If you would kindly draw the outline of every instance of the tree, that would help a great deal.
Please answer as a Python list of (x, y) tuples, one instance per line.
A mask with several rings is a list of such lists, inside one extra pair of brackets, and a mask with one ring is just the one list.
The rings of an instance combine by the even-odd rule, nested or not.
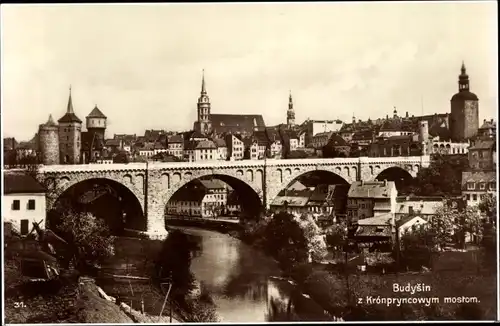
[(495, 220), (497, 215), (497, 198), (496, 193), (487, 193), (483, 198), (480, 203), (479, 202), (478, 208), (491, 223), (494, 223)]
[(127, 153), (122, 151), (122, 152), (117, 153), (113, 158), (113, 163), (129, 163), (129, 159)]
[(345, 243), (347, 236), (347, 227), (346, 223), (342, 222), (343, 223), (337, 223), (333, 225), (329, 228), (328, 229), (326, 233), (326, 241), (328, 245), (334, 248), (336, 248), (343, 247)]
[(94, 215), (88, 212), (75, 212), (70, 210), (63, 215), (59, 223), (55, 224), (55, 231), (59, 233), (72, 247), (78, 263), (94, 264), (114, 254), (114, 237), (111, 236), (108, 228), (104, 221), (96, 218)]
[(311, 214), (305, 214), (300, 217), (299, 221), (299, 225), (303, 231), (304, 236), (307, 244), (308, 250), (311, 255), (311, 259), (314, 261), (321, 261), (327, 254), (327, 250), (325, 241), (320, 229), (317, 225), (313, 218)]
[(430, 236), (433, 237), (435, 246), (438, 250), (442, 249), (448, 245), (453, 240), (454, 228), (454, 223), (458, 217), (455, 211), (450, 210), (445, 204), (443, 207), (439, 207), (436, 211), (434, 216), (431, 217), (427, 226)]
[(481, 218), (476, 207), (467, 207), (463, 209), (452, 207), (448, 205), (444, 205), (437, 209), (435, 216), (432, 217), (429, 224), (430, 232), (435, 238), (435, 243), (439, 248), (443, 248), (449, 243), (453, 242), (462, 248), (465, 248), (466, 238), (467, 233), (473, 237), (480, 237), (482, 233), (482, 223)]
[(497, 198), (495, 193), (487, 193), (483, 198), (479, 204), (478, 208), (484, 217), (482, 225), (482, 231), (483, 235), (481, 245), (485, 252), (485, 257), (487, 262), (494, 262), (495, 260), (497, 247), (496, 242), (496, 225), (497, 211), (496, 202)]
[(11, 167), (16, 166), (18, 163), (17, 153), (16, 150), (5, 150), (4, 148), (4, 165)]
[(297, 221), (294, 220), (293, 215), (283, 212), (281, 212), (274, 215), (273, 219), (266, 225), (264, 232), (264, 247), (267, 248), (268, 253), (280, 261), (285, 269), (293, 268), (296, 265), (307, 261), (308, 253), (308, 245), (304, 235), (304, 233)]
[(425, 225), (416, 227), (411, 230), (404, 232), (401, 236), (399, 241), (401, 257), (406, 266), (417, 268), (421, 268), (423, 266), (431, 266), (431, 260), (435, 247), (435, 241), (433, 235)]
[(401, 191), (404, 193), (412, 193), (416, 195), (431, 196), (460, 195), (461, 193), (461, 183), (462, 173), (468, 166), (468, 162), (467, 157), (457, 156), (459, 157), (449, 156), (438, 155), (432, 155), (432, 160), (430, 166), (427, 168), (422, 168), (417, 175), (410, 187)]

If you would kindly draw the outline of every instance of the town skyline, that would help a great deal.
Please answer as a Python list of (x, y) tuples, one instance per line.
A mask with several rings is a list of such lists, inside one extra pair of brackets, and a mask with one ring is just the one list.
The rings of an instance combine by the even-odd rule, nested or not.
[[(196, 102), (200, 92), (203, 68), (213, 113), (240, 114), (262, 114), (267, 126), (285, 122), (289, 91), (292, 92), (297, 124), (307, 119), (352, 121), (352, 115), (361, 120), (383, 118), (396, 107), (400, 116), (450, 112), (450, 97), (458, 91), (458, 77), (463, 59), (471, 81), (471, 91), (479, 95), (479, 120), (496, 118), (497, 101), (496, 2), (481, 3), (379, 4), (244, 4), (112, 6), (6, 6), (2, 6), (2, 116), (4, 136), (29, 141), (37, 131), (38, 125), (47, 121), (50, 113), (56, 121), (66, 112), (70, 84), (75, 112), (82, 121), (96, 104), (108, 118), (108, 138), (115, 133), (141, 134), (145, 129), (190, 130), (196, 118)], [(329, 34), (340, 30), (352, 30), (348, 37)], [(200, 19), (211, 22), (200, 27)], [(130, 28), (131, 14), (136, 25)]]

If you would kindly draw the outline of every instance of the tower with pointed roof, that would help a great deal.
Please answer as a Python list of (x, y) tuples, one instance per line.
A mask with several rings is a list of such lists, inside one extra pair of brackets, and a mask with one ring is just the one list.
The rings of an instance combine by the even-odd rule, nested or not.
[(54, 165), (60, 163), (59, 142), (59, 130), (58, 126), (54, 121), (51, 114), (49, 118), (46, 123), (40, 125), (38, 134), (39, 136), (39, 149), (41, 156), (42, 164), (47, 165)]
[(81, 148), (81, 133), (82, 121), (78, 118), (74, 112), (72, 101), (71, 87), (70, 86), (68, 103), (66, 113), (58, 120), (59, 126), (59, 139), (60, 161), (64, 164), (80, 164)]
[(451, 137), (453, 141), (463, 141), (472, 138), (477, 135), (479, 124), (479, 100), (477, 96), (470, 91), (470, 86), (469, 79), (464, 62), (462, 62), (461, 71), (458, 82), (458, 92), (451, 99), (451, 104), (450, 127)]
[(210, 118), (210, 113), (211, 107), (210, 100), (207, 94), (204, 75), (204, 69), (202, 72), (202, 78), (201, 91), (200, 95), (198, 99), (197, 108), (197, 120), (194, 127), (195, 131), (205, 135), (210, 134), (212, 128)]
[(94, 136), (99, 138), (103, 140), (105, 139), (105, 133), (107, 121), (107, 117), (101, 111), (96, 104), (94, 108), (86, 118), (86, 127), (88, 132)]
[(295, 112), (294, 112), (292, 96), (291, 92), (290, 90), (289, 96), (289, 100), (287, 114), (287, 126), (290, 130), (291, 129), (295, 126)]

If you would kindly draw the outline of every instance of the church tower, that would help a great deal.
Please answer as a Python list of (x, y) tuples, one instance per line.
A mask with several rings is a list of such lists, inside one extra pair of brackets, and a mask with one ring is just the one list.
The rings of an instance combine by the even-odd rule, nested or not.
[(287, 114), (287, 126), (290, 130), (291, 129), (295, 126), (295, 112), (294, 112), (292, 96), (292, 95), (290, 90), (288, 107)]
[(461, 74), (459, 75), (458, 86), (458, 92), (451, 99), (451, 106), (450, 125), (451, 137), (453, 141), (463, 141), (476, 136), (479, 126), (479, 100), (475, 93), (470, 92), (469, 77), (466, 72), (465, 64), (462, 61)]
[(75, 114), (73, 108), (71, 92), (71, 88), (70, 86), (69, 96), (66, 114), (58, 120), (59, 126), (59, 146), (61, 163), (66, 164), (80, 164), (81, 144), (81, 132), (82, 122)]
[(204, 69), (202, 75), (202, 81), (200, 97), (198, 98), (197, 109), (197, 120), (195, 123), (195, 130), (205, 135), (210, 133), (212, 128), (210, 118), (210, 112), (211, 106), (209, 98), (207, 94), (205, 83), (204, 74)]

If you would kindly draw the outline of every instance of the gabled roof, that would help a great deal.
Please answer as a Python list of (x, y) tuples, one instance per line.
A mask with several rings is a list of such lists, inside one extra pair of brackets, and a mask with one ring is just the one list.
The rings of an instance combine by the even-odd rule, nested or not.
[(474, 142), (469, 148), (469, 152), (470, 150), (481, 149), (490, 149), (495, 148), (495, 144), (496, 140), (494, 139), (479, 139), (475, 141)]
[(213, 139), (213, 140), (217, 147), (227, 147), (225, 140), (220, 138), (217, 138)]
[(184, 141), (182, 135), (170, 135), (172, 136), (168, 136), (167, 141), (169, 143), (183, 143)]
[(98, 109), (97, 104), (87, 117), (88, 118), (101, 118), (106, 119), (107, 117)]
[(488, 172), (480, 171), (465, 171), (463, 172), (462, 173), (462, 184), (463, 188), (468, 182), (496, 182), (496, 172), (494, 171), (486, 171)]
[(233, 133), (240, 132), (250, 134), (255, 130), (263, 130), (265, 126), (264, 120), (262, 115), (233, 114), (210, 114), (210, 120), (214, 131), (219, 134), (222, 133)]
[(327, 145), (328, 146), (349, 146), (349, 144), (340, 136), (336, 133), (332, 134)]
[(400, 219), (397, 221), (396, 222), (396, 226), (398, 229), (402, 227), (406, 224), (412, 221), (417, 219), (419, 220), (418, 224), (426, 224), (427, 222), (421, 216), (415, 215), (411, 215), (413, 216), (405, 216)]
[(226, 184), (225, 183), (221, 181), (216, 179), (209, 180), (205, 180), (201, 179), (203, 180), (198, 180), (201, 185), (207, 189), (224, 189), (226, 188)]
[(349, 197), (356, 198), (375, 198), (388, 199), (390, 198), (392, 189), (395, 189), (395, 185), (394, 181), (380, 181), (368, 182), (358, 181), (351, 184), (348, 194)]
[(387, 213), (389, 214), (385, 214), (377, 216), (358, 220), (358, 222), (357, 222), (359, 226), (364, 226), (368, 225), (381, 226), (389, 225), (393, 217), (393, 213)]
[(117, 147), (121, 145), (121, 141), (118, 139), (108, 139), (106, 140), (105, 141), (105, 146)]
[(45, 193), (45, 188), (36, 180), (32, 177), (28, 175), (21, 172), (4, 172), (4, 194), (27, 193)]

